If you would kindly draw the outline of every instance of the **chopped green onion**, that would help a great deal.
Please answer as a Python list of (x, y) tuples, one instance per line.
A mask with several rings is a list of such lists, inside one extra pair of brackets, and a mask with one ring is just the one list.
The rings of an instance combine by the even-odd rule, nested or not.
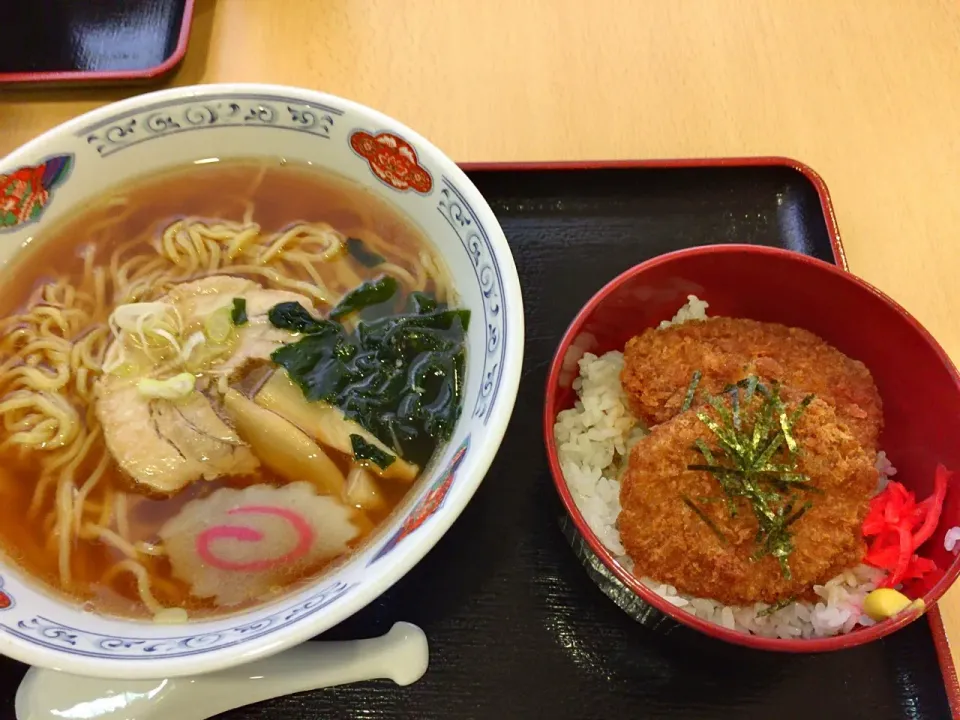
[(204, 322), (204, 334), (210, 342), (220, 344), (225, 343), (230, 337), (234, 331), (234, 324), (231, 317), (232, 311), (229, 306), (223, 306), (208, 315)]
[(150, 378), (141, 379), (137, 385), (138, 392), (147, 398), (156, 399), (176, 400), (185, 398), (194, 391), (196, 379), (192, 373), (181, 373), (177, 375), (164, 380), (158, 380)]

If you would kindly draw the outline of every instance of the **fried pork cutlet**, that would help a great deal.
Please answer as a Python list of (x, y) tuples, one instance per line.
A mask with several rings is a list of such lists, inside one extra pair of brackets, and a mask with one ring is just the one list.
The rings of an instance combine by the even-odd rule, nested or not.
[[(813, 505), (788, 528), (795, 549), (787, 556), (791, 578), (786, 578), (778, 560), (768, 554), (752, 560), (757, 551), (758, 521), (749, 501), (740, 497), (734, 518), (718, 479), (710, 472), (688, 469), (689, 465), (706, 463), (702, 454), (694, 448), (698, 438), (714, 449), (717, 440), (693, 408), (657, 426), (631, 450), (629, 465), (622, 480), (618, 526), (624, 546), (635, 564), (635, 574), (673, 585), (683, 593), (735, 605), (809, 598), (812, 585), (823, 583), (860, 562), (865, 550), (860, 528), (878, 479), (872, 454), (866, 452), (827, 403), (814, 398), (791, 432), (797, 443), (796, 470), (807, 475), (816, 491), (797, 491), (797, 507), (808, 501)], [(704, 404), (699, 411), (718, 419), (716, 409)], [(773, 459), (782, 463), (789, 460), (783, 452)], [(688, 504), (689, 500), (709, 522)]]
[(697, 393), (717, 394), (728, 385), (752, 375), (815, 395), (835, 408), (838, 418), (868, 451), (875, 452), (883, 422), (881, 399), (870, 372), (863, 363), (852, 359), (806, 330), (745, 319), (719, 317), (701, 321), (691, 321), (663, 329), (650, 329), (631, 339), (625, 347), (621, 381), (634, 413), (650, 426), (667, 421), (679, 412), (694, 371), (703, 373)]

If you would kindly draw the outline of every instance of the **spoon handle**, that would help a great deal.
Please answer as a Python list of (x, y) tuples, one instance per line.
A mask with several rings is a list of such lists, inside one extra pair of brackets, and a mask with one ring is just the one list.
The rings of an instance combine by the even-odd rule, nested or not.
[(356, 641), (304, 643), (272, 657), (227, 670), (194, 678), (192, 683), (199, 704), (209, 704), (215, 713), (289, 694), (367, 680), (387, 678), (401, 685), (411, 684), (423, 675), (428, 665), (428, 646), (426, 636), (418, 626), (401, 622), (394, 625), (388, 633), (380, 637)]
[(307, 642), (268, 658), (206, 675), (153, 680), (107, 680), (74, 676), (51, 670), (31, 668), (19, 686), (15, 703), (18, 720), (61, 720), (65, 718), (84, 718), (88, 720), (203, 720), (231, 709), (285, 695), (348, 683), (385, 678), (404, 686), (419, 679), (428, 667), (428, 643), (420, 627), (406, 623), (396, 623), (386, 635), (374, 639), (340, 642)]

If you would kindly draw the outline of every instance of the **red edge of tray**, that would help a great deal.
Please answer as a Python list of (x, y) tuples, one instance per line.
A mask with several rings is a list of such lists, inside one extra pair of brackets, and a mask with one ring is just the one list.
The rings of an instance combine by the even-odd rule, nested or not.
[[(787, 157), (758, 157), (645, 160), (524, 162), (477, 162), (459, 163), (465, 172), (506, 171), (515, 172), (545, 170), (641, 169), (695, 168), (700, 167), (750, 167), (777, 166), (790, 168), (800, 173), (816, 188), (824, 215), (835, 262), (840, 268), (849, 271), (831, 198), (827, 187), (821, 176), (808, 165)], [(952, 657), (938, 603), (925, 613), (929, 623), (950, 707), (955, 717), (960, 717), (960, 681)]]
[(75, 71), (0, 73), (0, 85), (11, 84), (22, 84), (27, 85), (53, 83), (60, 87), (108, 81), (148, 81), (158, 79), (176, 67), (183, 59), (186, 53), (193, 19), (195, 0), (185, 0), (184, 4), (183, 17), (176, 47), (171, 55), (159, 64), (139, 70)]

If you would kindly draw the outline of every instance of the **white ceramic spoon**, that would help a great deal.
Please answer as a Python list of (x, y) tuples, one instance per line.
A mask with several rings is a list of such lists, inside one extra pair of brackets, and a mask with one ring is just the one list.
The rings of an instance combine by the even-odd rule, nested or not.
[(399, 685), (408, 685), (419, 679), (427, 669), (429, 656), (426, 636), (418, 626), (401, 622), (394, 625), (386, 635), (371, 639), (341, 642), (307, 642), (269, 658), (224, 671), (191, 677), (139, 681), (86, 678), (44, 669), (30, 668), (19, 687), (16, 698), (16, 717), (20, 720), (203, 720), (228, 710), (283, 695), (372, 679), (389, 678)]

